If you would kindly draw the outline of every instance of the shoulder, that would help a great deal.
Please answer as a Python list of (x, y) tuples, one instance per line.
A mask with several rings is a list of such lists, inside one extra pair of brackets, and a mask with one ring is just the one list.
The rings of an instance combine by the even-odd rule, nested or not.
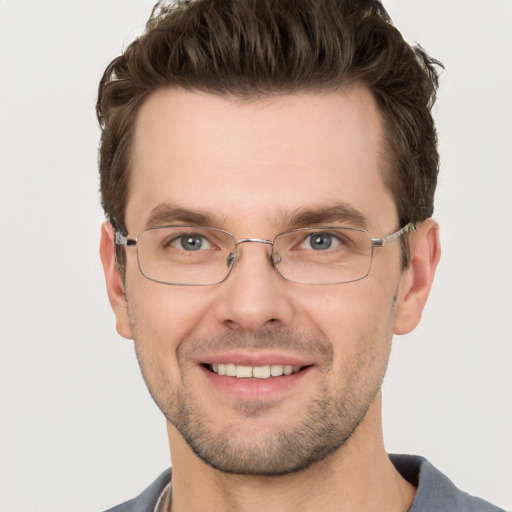
[(109, 509), (104, 512), (153, 512), (160, 496), (171, 479), (171, 469), (169, 468), (160, 475), (154, 482), (135, 498)]
[(407, 480), (417, 487), (417, 493), (409, 512), (504, 512), (504, 510), (493, 505), (482, 499), (472, 496), (456, 487), (453, 482), (422, 457), (409, 455), (389, 455), (398, 472)]

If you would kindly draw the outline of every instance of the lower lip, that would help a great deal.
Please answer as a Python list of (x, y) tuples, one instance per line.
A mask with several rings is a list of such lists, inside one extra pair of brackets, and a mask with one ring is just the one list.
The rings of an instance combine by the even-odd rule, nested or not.
[(230, 377), (216, 374), (201, 366), (201, 368), (204, 374), (217, 391), (231, 396), (236, 399), (247, 400), (262, 400), (271, 398), (290, 389), (299, 384), (311, 371), (311, 367), (307, 367), (296, 373), (289, 375), (284, 375), (267, 379), (254, 379)]

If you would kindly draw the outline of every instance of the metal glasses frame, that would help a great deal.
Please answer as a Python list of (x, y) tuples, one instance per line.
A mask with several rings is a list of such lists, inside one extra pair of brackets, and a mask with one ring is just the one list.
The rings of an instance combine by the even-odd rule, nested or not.
[[(229, 276), (236, 263), (240, 253), (236, 250), (238, 246), (244, 243), (261, 243), (269, 245), (273, 247), (277, 238), (288, 233), (304, 231), (314, 229), (344, 229), (360, 231), (366, 233), (369, 237), (371, 245), (371, 256), (373, 261), (373, 252), (374, 248), (386, 247), (391, 242), (412, 230), (414, 232), (417, 228), (416, 223), (411, 222), (393, 233), (380, 237), (373, 237), (366, 231), (362, 229), (343, 226), (314, 226), (295, 229), (290, 230), (280, 233), (272, 240), (256, 238), (244, 238), (237, 240), (230, 232), (217, 228), (202, 226), (178, 225), (168, 225), (149, 228), (144, 230), (135, 238), (129, 237), (127, 232), (116, 229), (115, 234), (115, 245), (123, 247), (137, 246), (139, 236), (146, 231), (156, 229), (175, 227), (193, 227), (197, 229), (204, 229), (222, 232), (230, 236), (234, 242), (234, 249), (227, 259), (227, 265), (229, 269), (225, 277), (221, 280), (210, 283), (181, 283), (158, 280), (147, 275), (141, 267), (137, 249), (137, 258), (139, 269), (144, 277), (150, 280), (164, 284), (180, 286), (202, 286), (218, 284), (226, 280)], [(343, 284), (360, 280), (368, 276), (371, 268), (371, 262), (367, 273), (361, 277), (350, 281), (334, 282), (312, 282), (298, 281), (289, 279), (281, 273), (277, 265), (280, 261), (280, 257), (272, 251), (269, 256), (270, 262), (280, 275), (286, 280), (301, 284)]]

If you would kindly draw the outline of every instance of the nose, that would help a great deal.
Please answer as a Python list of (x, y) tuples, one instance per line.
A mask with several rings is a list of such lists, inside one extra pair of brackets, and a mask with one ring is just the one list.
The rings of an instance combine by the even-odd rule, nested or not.
[(228, 328), (249, 332), (284, 326), (289, 324), (293, 316), (293, 306), (290, 295), (290, 283), (283, 279), (275, 269), (269, 256), (271, 243), (267, 240), (253, 239), (243, 239), (238, 242), (234, 266), (228, 278), (222, 283), (218, 285), (220, 296), (214, 306), (217, 320)]

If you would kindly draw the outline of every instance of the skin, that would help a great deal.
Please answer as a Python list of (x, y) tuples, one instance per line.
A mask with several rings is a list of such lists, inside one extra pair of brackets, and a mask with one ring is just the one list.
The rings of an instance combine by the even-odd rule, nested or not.
[[(414, 496), (414, 488), (396, 473), (385, 452), (382, 437), (380, 386), (387, 366), (393, 333), (404, 334), (415, 328), (421, 317), (440, 254), (437, 223), (427, 219), (411, 237), (412, 264), (405, 272), (400, 268), (400, 243), (376, 249), (370, 274), (364, 280), (338, 285), (307, 285), (287, 282), (271, 267), (266, 244), (243, 244), (240, 257), (228, 280), (216, 285), (197, 287), (168, 286), (145, 279), (138, 269), (135, 250), (129, 247), (124, 285), (114, 260), (113, 228), (107, 222), (102, 229), (101, 253), (109, 295), (120, 335), (135, 340), (137, 355), (149, 390), (166, 417), (173, 464), (173, 511), (271, 510), (408, 510)], [(383, 153), (381, 116), (371, 95), (362, 86), (335, 93), (305, 93), (247, 101), (173, 89), (155, 92), (142, 106), (136, 124), (133, 168), (125, 222), (133, 238), (150, 225), (187, 221), (164, 214), (169, 205), (209, 217), (201, 221), (231, 232), (237, 239), (250, 237), (269, 239), (290, 228), (294, 213), (339, 205), (358, 212), (371, 236), (384, 236), (399, 228), (395, 204), (380, 175), (387, 162)], [(293, 379), (258, 382), (224, 378), (223, 384), (201, 364), (224, 361), (255, 365), (289, 361), (307, 368)], [(327, 220), (318, 224), (347, 225), (352, 219)]]

